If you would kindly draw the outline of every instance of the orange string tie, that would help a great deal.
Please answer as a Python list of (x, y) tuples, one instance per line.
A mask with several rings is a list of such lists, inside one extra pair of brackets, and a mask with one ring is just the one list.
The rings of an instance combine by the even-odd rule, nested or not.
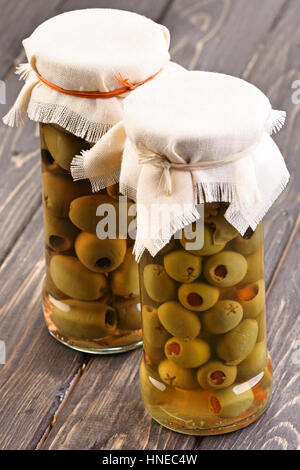
[(118, 96), (133, 90), (155, 78), (162, 70), (161, 68), (159, 71), (143, 81), (135, 84), (132, 84), (129, 80), (129, 78), (124, 78), (120, 73), (113, 77), (123, 85), (123, 87), (113, 90), (105, 92), (97, 91), (68, 90), (58, 86), (48, 81), (37, 72), (36, 74), (40, 81), (42, 83), (50, 88), (55, 90), (61, 93), (73, 96), (84, 98), (110, 98)]

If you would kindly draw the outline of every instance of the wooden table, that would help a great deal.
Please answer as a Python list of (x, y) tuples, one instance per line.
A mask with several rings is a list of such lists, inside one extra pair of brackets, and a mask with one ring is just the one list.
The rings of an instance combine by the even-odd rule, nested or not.
[(266, 217), (266, 277), (268, 289), (268, 317), (269, 347), (273, 358), (275, 373), (273, 397), (270, 407), (260, 420), (243, 430), (223, 436), (199, 438), (181, 435), (167, 430), (156, 424), (144, 410), (139, 391), (138, 366), (141, 350), (110, 357), (93, 357), (72, 351), (58, 343), (46, 332), (41, 309), (41, 285), (44, 269), (39, 150), (36, 124), (29, 122), (21, 129), (0, 127), (0, 240), (1, 274), (0, 297), (0, 338), (6, 342), (7, 363), (0, 366), (0, 449), (268, 449), (300, 449), (299, 391), (300, 387), (300, 348), (295, 341), (300, 340), (299, 287), (300, 232), (299, 199), (300, 166), (298, 157), (300, 150), (300, 106), (292, 103), (292, 83), (300, 77), (300, 0), (84, 0), (51, 0), (0, 0), (1, 39), (0, 43), (1, 65), (0, 78), (6, 82), (7, 105), (1, 105), (1, 117), (16, 97), (20, 84), (13, 74), (15, 65), (24, 60), (21, 42), (43, 20), (61, 12), (82, 7), (112, 7), (132, 10), (146, 15), (170, 28), (172, 33), (171, 52), (173, 60), (190, 69), (201, 69), (232, 74), (245, 78), (259, 87), (269, 96), (275, 109), (285, 109), (288, 113), (287, 125), (275, 138), (285, 157), (292, 175), (290, 185)]

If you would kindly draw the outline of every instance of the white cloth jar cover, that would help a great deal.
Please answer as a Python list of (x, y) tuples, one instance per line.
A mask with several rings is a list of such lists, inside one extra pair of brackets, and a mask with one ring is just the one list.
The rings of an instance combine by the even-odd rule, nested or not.
[[(165, 73), (159, 79), (148, 83), (128, 96), (124, 104), (124, 121), (110, 130), (106, 136), (107, 142), (118, 142), (117, 135), (125, 139), (120, 178), (121, 191), (137, 201), (137, 232), (135, 251), (138, 260), (146, 248), (154, 256), (167, 242), (174, 233), (200, 218), (195, 204), (207, 202), (228, 202), (229, 206), (225, 214), (226, 219), (243, 235), (249, 227), (254, 230), (289, 181), (289, 174), (280, 151), (270, 135), (281, 128), (285, 120), (285, 112), (272, 110), (269, 100), (259, 89), (245, 81), (228, 75), (206, 72), (188, 72), (183, 70), (171, 76)], [(113, 152), (112, 145), (107, 153), (107, 143), (97, 149), (102, 159), (86, 162), (86, 176), (93, 178), (108, 154)], [(151, 220), (150, 214), (153, 203), (172, 208), (170, 219)]]
[(47, 85), (45, 81), (66, 91), (93, 92), (108, 92), (125, 87), (129, 90), (137, 84), (142, 83), (158, 73), (169, 61), (169, 45), (170, 39), (168, 29), (143, 16), (130, 12), (111, 9), (87, 9), (68, 12), (52, 18), (41, 24), (23, 43), (29, 63), (20, 65), (17, 72), (26, 82), (12, 109), (3, 119), (4, 123), (13, 126), (23, 124), (28, 113), (29, 118), (38, 122), (57, 124), (74, 134), (92, 143), (96, 142), (114, 125), (122, 119), (124, 98), (128, 93), (111, 97), (87, 98), (61, 92)]

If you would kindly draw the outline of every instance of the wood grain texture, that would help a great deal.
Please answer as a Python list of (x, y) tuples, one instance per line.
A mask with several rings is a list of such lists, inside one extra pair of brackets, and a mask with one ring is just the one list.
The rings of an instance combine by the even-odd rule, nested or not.
[(138, 372), (138, 365), (142, 350), (132, 352), (109, 358), (96, 358), (91, 361), (81, 378), (79, 383), (70, 397), (42, 449), (116, 449), (192, 449), (195, 441), (194, 437), (183, 436), (172, 432), (160, 426), (152, 420), (145, 410), (140, 396)]
[(162, 17), (165, 8), (168, 4), (170, 0), (157, 0), (153, 1), (145, 0), (85, 0), (84, 3), (80, 0), (66, 0), (60, 9), (60, 11), (66, 11), (83, 8), (111, 8), (132, 11), (139, 14), (144, 15), (153, 19), (157, 21)]
[(196, 0), (175, 1), (165, 17), (164, 22), (172, 31), (171, 51), (173, 59), (189, 69), (195, 69), (215, 71), (239, 76), (243, 73), (277, 15), (286, 0), (250, 0), (204, 0), (200, 1)]
[[(21, 234), (23, 229), (30, 220), (32, 216), (39, 206), (41, 202), (40, 176), (39, 139), (36, 133), (36, 124), (28, 120), (23, 128), (14, 129), (7, 127), (1, 122), (0, 125), (0, 166), (1, 168), (0, 177), (0, 263), (1, 263), (15, 242)], [(7, 82), (7, 105), (0, 105), (1, 117), (4, 115), (12, 104), (20, 88), (20, 83), (16, 76), (12, 75)]]
[(1, 283), (0, 292), (0, 336), (6, 345), (7, 361), (5, 365), (0, 366), (0, 430), (0, 449), (34, 449), (50, 424), (57, 409), (68, 390), (76, 373), (81, 366), (83, 357), (79, 354), (64, 347), (51, 338), (46, 329), (41, 309), (41, 283), (44, 273), (42, 222), (41, 208), (36, 214), (2, 265), (0, 272)]
[(22, 40), (30, 35), (33, 30), (42, 22), (56, 13), (57, 7), (65, 0), (53, 0), (46, 2), (43, 0), (1, 0), (0, 7), (1, 14), (0, 17), (0, 29), (1, 33), (0, 50), (1, 64), (0, 75), (0, 79), (4, 78), (14, 63), (18, 62), (18, 58), (22, 50)]

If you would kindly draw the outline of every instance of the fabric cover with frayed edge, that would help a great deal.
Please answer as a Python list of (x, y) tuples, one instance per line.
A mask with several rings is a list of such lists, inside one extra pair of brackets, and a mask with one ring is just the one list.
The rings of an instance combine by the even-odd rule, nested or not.
[[(114, 143), (126, 136), (120, 174), (120, 191), (137, 201), (137, 233), (134, 251), (138, 261), (146, 248), (154, 256), (168, 241), (172, 235), (200, 217), (196, 207), (196, 203), (213, 202), (228, 202), (229, 206), (225, 215), (226, 219), (243, 235), (249, 227), (254, 230), (290, 180), (282, 155), (270, 135), (284, 124), (285, 112), (273, 110), (267, 97), (258, 89), (246, 81), (226, 75), (208, 72), (184, 72), (169, 76), (165, 73), (156, 81), (150, 82), (129, 95), (124, 102), (124, 123), (120, 123), (109, 131), (111, 143), (108, 154), (112, 154)], [(101, 185), (101, 167), (106, 158), (106, 149), (103, 145), (94, 155), (86, 155), (84, 175)], [(156, 220), (150, 210), (155, 206), (166, 207), (165, 217)]]
[(158, 72), (169, 62), (169, 47), (170, 37), (168, 29), (141, 15), (131, 12), (114, 9), (103, 9), (99, 8), (70, 11), (49, 19), (36, 28), (29, 38), (23, 41), (28, 63), (20, 65), (17, 72), (26, 82), (13, 107), (3, 120), (9, 126), (19, 126), (23, 124), (27, 116), (34, 121), (59, 125), (75, 135), (93, 143), (97, 142), (110, 128), (123, 118), (123, 101), (126, 94), (111, 98), (100, 98), (94, 99), (74, 97), (52, 89), (38, 80), (36, 72), (51, 83), (67, 90), (94, 91), (108, 92), (123, 86), (115, 77), (120, 74), (134, 84), (142, 82)]

